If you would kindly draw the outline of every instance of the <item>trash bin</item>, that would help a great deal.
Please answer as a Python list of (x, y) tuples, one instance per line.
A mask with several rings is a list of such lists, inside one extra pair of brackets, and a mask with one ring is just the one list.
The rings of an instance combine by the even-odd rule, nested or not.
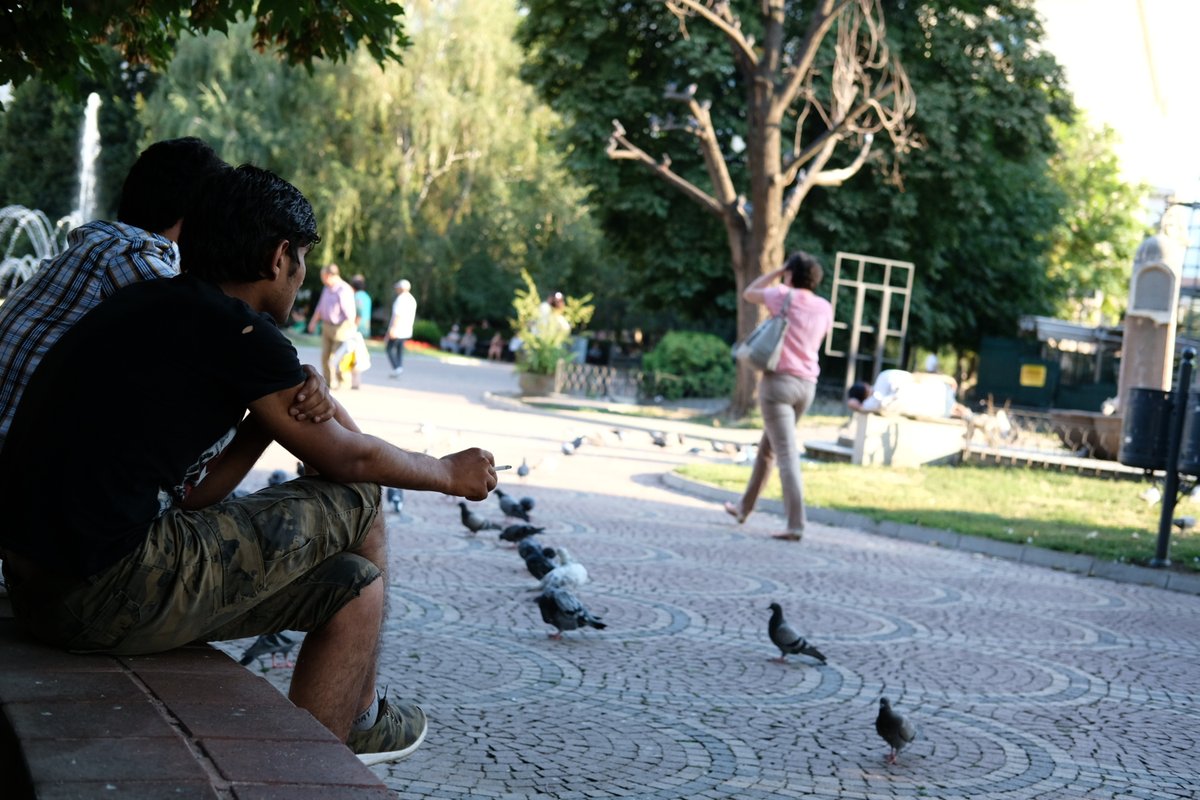
[[(1143, 469), (1161, 470), (1166, 468), (1171, 410), (1171, 392), (1154, 389), (1139, 387), (1129, 389), (1127, 406), (1124, 411), (1121, 443), (1117, 460), (1125, 465)], [(1198, 441), (1194, 452), (1200, 467), (1200, 441)], [(1195, 437), (1200, 440), (1200, 424), (1193, 426)]]
[(1200, 475), (1200, 396), (1195, 393), (1189, 393), (1187, 406), (1185, 410), (1186, 414), (1180, 447), (1178, 472), (1191, 475)]

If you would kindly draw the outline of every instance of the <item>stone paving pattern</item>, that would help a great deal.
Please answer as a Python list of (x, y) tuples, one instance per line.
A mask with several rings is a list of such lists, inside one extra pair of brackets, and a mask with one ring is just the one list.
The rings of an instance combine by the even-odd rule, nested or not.
[[(801, 545), (770, 539), (781, 519), (760, 513), (739, 528), (714, 504), (664, 488), (660, 474), (688, 458), (685, 446), (656, 449), (644, 433), (626, 431), (621, 441), (605, 425), (483, 407), (481, 390), (511, 388), (505, 367), (457, 365), (418, 361), (399, 383), (369, 375), (368, 386), (341, 398), (365, 429), (410, 448), (438, 453), (477, 443), (492, 448), (500, 462), (537, 464), (525, 482), (505, 472), (502, 487), (537, 500), (531, 519), (546, 528), (543, 543), (567, 546), (592, 576), (578, 596), (610, 626), (549, 639), (535, 604), (534, 581), (513, 549), (489, 534), (467, 535), (452, 498), (409, 492), (402, 514), (388, 513), (392, 549), (391, 610), (384, 635), (380, 684), (423, 705), (432, 719), (428, 741), (410, 760), (374, 769), (401, 798), (1192, 798), (1200, 791), (1200, 597), (1065, 573), (814, 523)], [(781, 666), (765, 630), (772, 600), (830, 659), (826, 666), (795, 656)], [(883, 762), (888, 750), (872, 726), (882, 694), (918, 726), (918, 738), (892, 767)], [(573, 456), (562, 456), (558, 445), (575, 434), (593, 438)], [(500, 522), (498, 503), (491, 499), (472, 507)], [(291, 672), (272, 668), (267, 678), (284, 691)], [(277, 453), (250, 481), (288, 460)], [(222, 645), (239, 653), (246, 641)]]

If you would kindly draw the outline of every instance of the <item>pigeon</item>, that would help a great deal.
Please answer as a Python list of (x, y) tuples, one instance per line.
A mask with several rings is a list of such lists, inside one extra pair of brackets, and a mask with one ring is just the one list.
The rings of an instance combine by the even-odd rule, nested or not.
[(531, 497), (523, 497), (518, 500), (521, 507), (527, 512), (531, 511), (535, 505), (535, 500)]
[(771, 660), (786, 663), (787, 654), (797, 654), (806, 655), (819, 660), (822, 664), (826, 663), (826, 658), (818, 649), (810, 644), (791, 627), (784, 619), (781, 607), (778, 603), (771, 603), (769, 607), (772, 613), (768, 625), (768, 631), (771, 641), (780, 649), (780, 657)]
[(546, 590), (556, 588), (574, 588), (584, 585), (588, 580), (588, 574), (586, 568), (574, 559), (566, 549), (559, 547), (556, 553), (560, 564), (541, 578), (541, 589)]
[[(517, 550), (518, 555), (523, 559), (527, 559), (532, 552), (537, 551), (543, 552), (547, 549), (553, 550), (553, 548), (544, 548), (535, 540), (528, 538), (522, 540), (518, 543)], [(553, 555), (547, 555), (548, 558), (553, 558)]]
[(501, 509), (506, 517), (514, 517), (529, 522), (528, 510), (524, 508), (522, 504), (505, 493), (502, 489), (496, 488), (493, 492), (499, 501)]
[(890, 745), (891, 750), (886, 760), (891, 764), (896, 764), (899, 752), (916, 738), (916, 731), (915, 727), (892, 709), (888, 698), (882, 696), (879, 702), (879, 710), (875, 723), (876, 732)]
[(561, 639), (564, 631), (590, 626), (597, 629), (603, 629), (608, 626), (588, 611), (574, 594), (564, 588), (546, 590), (536, 599), (544, 622), (557, 628), (555, 633), (549, 634), (550, 638)]
[(614, 428), (610, 431), (615, 437), (618, 441), (623, 441), (623, 434), (620, 428)]
[(525, 562), (527, 569), (534, 578), (541, 580), (557, 567), (552, 560), (556, 555), (555, 548), (542, 548), (531, 541), (527, 539), (520, 541), (519, 545), (531, 545), (533, 546), (518, 550)]
[(271, 655), (272, 667), (276, 667), (276, 655), (282, 655), (284, 660), (284, 666), (294, 666), (289, 658), (290, 651), (295, 647), (296, 641), (282, 632), (261, 635), (248, 647), (239, 661), (240, 665), (247, 666), (256, 659), (261, 659), (267, 655)]
[(666, 434), (660, 431), (651, 431), (650, 436), (653, 444), (658, 447), (663, 448), (667, 448), (667, 443)]
[(396, 513), (400, 513), (404, 504), (404, 490), (392, 487), (387, 487), (386, 492), (386, 499), (388, 503), (392, 504), (393, 508)]
[(461, 520), (463, 525), (473, 534), (477, 533), (481, 530), (493, 529), (497, 530), (501, 528), (497, 523), (490, 521), (469, 509), (466, 502), (460, 501), (458, 504), (461, 510)]
[(275, 487), (291, 479), (287, 472), (283, 470), (277, 469), (270, 473), (267, 480), (267, 485), (270, 487)]
[(517, 473), (518, 477), (523, 478), (527, 477), (530, 474), (531, 468), (528, 463), (526, 458), (523, 457), (521, 463), (517, 469)]
[(569, 442), (564, 442), (561, 446), (561, 450), (563, 454), (569, 456), (574, 454), (575, 448), (573, 444)]
[(506, 527), (499, 535), (499, 539), (513, 543), (517, 543), (524, 539), (544, 531), (545, 527), (537, 527), (527, 524), (516, 524)]

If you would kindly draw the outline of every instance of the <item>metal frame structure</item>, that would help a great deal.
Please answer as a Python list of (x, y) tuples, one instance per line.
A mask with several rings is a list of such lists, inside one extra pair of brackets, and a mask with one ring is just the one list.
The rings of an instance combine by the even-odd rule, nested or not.
[[(874, 368), (872, 376), (877, 375), (885, 366), (900, 367), (906, 338), (915, 266), (912, 262), (883, 259), (854, 253), (838, 252), (836, 256), (831, 301), (835, 320), (825, 342), (825, 355), (846, 358), (845, 392), (855, 383), (860, 362), (870, 362)], [(864, 322), (864, 313), (868, 298), (878, 294), (879, 313), (877, 320)], [(872, 352), (865, 354), (859, 351), (863, 334), (874, 335)], [(890, 324), (894, 301), (903, 303), (898, 328)], [(835, 338), (840, 332), (846, 332), (849, 338), (845, 349), (835, 348)], [(845, 312), (846, 303), (839, 303), (844, 291), (854, 296), (849, 312)], [(886, 355), (889, 339), (897, 342), (896, 357)]]

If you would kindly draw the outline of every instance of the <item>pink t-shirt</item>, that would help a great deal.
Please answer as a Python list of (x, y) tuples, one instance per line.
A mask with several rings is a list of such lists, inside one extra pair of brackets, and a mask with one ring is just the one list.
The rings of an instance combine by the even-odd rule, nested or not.
[(819, 373), (818, 355), (821, 345), (832, 326), (833, 316), (832, 306), (828, 301), (806, 289), (793, 289), (780, 284), (765, 290), (764, 295), (765, 305), (773, 316), (780, 312), (787, 294), (791, 293), (788, 327), (776, 372), (789, 374), (814, 382), (818, 379)]

